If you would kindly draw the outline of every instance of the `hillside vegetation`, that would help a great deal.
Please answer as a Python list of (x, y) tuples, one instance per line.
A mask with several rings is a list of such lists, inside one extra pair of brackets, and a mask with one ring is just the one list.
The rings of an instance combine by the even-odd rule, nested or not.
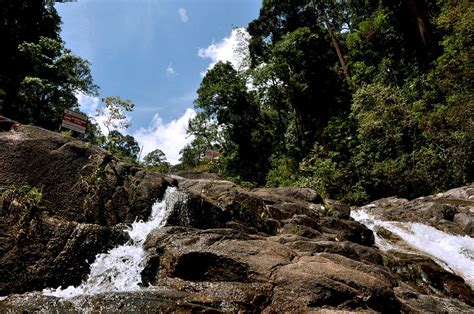
[[(195, 141), (183, 150), (182, 163), (188, 167), (199, 166), (254, 185), (312, 187), (324, 195), (358, 203), (390, 195), (412, 197), (460, 185), (473, 179), (474, 141), (473, 106), (473, 52), (474, 6), (467, 1), (369, 1), (265, 0), (257, 19), (249, 24), (249, 67), (234, 69), (230, 63), (220, 63), (207, 73), (200, 86), (195, 106), (203, 111), (190, 123), (189, 132), (195, 136)], [(203, 159), (205, 150), (217, 150), (221, 152), (219, 161)]]
[[(182, 150), (181, 161), (174, 169), (214, 172), (247, 186), (293, 186), (314, 188), (324, 196), (360, 203), (389, 195), (411, 198), (471, 182), (474, 176), (473, 53), (474, 6), (469, 1), (437, 0), (324, 1), (318, 0), (264, 0), (258, 17), (247, 26), (249, 51), (242, 45), (240, 66), (220, 62), (205, 75), (198, 90), (195, 105), (199, 112), (189, 124), (188, 133), (194, 136), (194, 141)], [(20, 122), (57, 130), (64, 109), (78, 110), (76, 94), (97, 95), (98, 87), (93, 82), (88, 62), (70, 53), (60, 38), (60, 19), (51, 1), (6, 1), (0, 13), (0, 31), (4, 36), (0, 61), (0, 114)], [(132, 136), (113, 131), (104, 137), (96, 125), (90, 124), (85, 139), (100, 146), (127, 160), (138, 162), (140, 147)], [(115, 97), (104, 97), (103, 102), (121, 109), (111, 121), (119, 122), (124, 111), (133, 109), (133, 102)], [(171, 168), (161, 151), (157, 150), (145, 160), (147, 165), (165, 172)], [(244, 31), (239, 34), (244, 43), (248, 40)]]

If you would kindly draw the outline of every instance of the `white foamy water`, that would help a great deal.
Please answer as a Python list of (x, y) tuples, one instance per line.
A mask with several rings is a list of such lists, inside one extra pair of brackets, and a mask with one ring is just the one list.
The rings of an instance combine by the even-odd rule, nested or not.
[[(406, 223), (391, 221), (382, 221), (369, 214), (365, 210), (351, 211), (351, 217), (365, 225), (373, 231), (377, 227), (382, 227), (399, 236), (409, 245), (418, 251), (426, 253), (447, 270), (455, 273), (464, 278), (468, 284), (474, 287), (474, 239), (468, 236), (457, 236), (446, 233), (427, 225), (416, 223)], [(406, 252), (407, 250), (380, 237), (374, 231), (376, 245), (384, 251), (391, 250)]]
[(140, 290), (141, 278), (140, 274), (145, 265), (143, 263), (144, 253), (143, 244), (147, 236), (152, 230), (163, 226), (170, 211), (178, 200), (184, 200), (184, 194), (175, 188), (168, 188), (162, 201), (155, 203), (152, 208), (152, 212), (147, 222), (139, 221), (133, 223), (127, 231), (131, 239), (128, 243), (112, 249), (106, 253), (98, 254), (90, 267), (90, 274), (86, 281), (77, 287), (71, 286), (67, 288), (49, 289), (42, 290), (44, 294), (63, 298), (72, 298), (81, 295), (92, 295), (103, 292), (132, 291)]

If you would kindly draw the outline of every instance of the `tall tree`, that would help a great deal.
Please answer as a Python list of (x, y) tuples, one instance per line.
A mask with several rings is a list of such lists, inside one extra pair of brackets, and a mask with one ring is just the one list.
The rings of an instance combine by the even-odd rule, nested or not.
[(0, 107), (0, 113), (23, 123), (33, 123), (51, 129), (58, 129), (63, 110), (77, 108), (76, 92), (81, 92), (88, 95), (97, 95), (97, 87), (93, 84), (88, 62), (71, 54), (70, 50), (66, 49), (59, 36), (60, 19), (51, 1), (40, 0), (26, 1), (3, 0), (0, 12), (0, 34), (2, 34), (2, 46), (0, 62), (0, 93), (3, 97)]
[(22, 80), (28, 73), (30, 69), (24, 65), (20, 57), (18, 46), (24, 42), (37, 43), (40, 37), (46, 37), (60, 41), (59, 31), (60, 19), (53, 5), (47, 5), (45, 1), (39, 0), (2, 0), (0, 3), (0, 32), (2, 49), (0, 51), (0, 88), (4, 93), (3, 104), (4, 108), (14, 107), (17, 96), (17, 91)]
[(256, 131), (259, 124), (260, 114), (253, 97), (247, 90), (246, 81), (228, 62), (225, 63), (219, 62), (205, 76), (198, 90), (198, 97), (195, 102), (195, 106), (200, 109), (206, 114), (208, 118), (215, 120), (221, 129), (225, 141), (222, 151), (223, 163), (225, 164), (225, 168), (229, 175), (238, 176), (247, 181), (263, 181), (262, 169), (258, 169), (260, 165), (259, 160), (266, 157), (260, 154), (256, 149), (255, 144)]
[(97, 87), (93, 83), (88, 62), (71, 54), (69, 50), (64, 48), (62, 42), (46, 37), (41, 37), (37, 43), (22, 43), (19, 47), (19, 54), (22, 58), (24, 65), (30, 68), (30, 72), (22, 80), (17, 91), (17, 97), (13, 107), (7, 104), (4, 108), (4, 114), (25, 123), (33, 123), (51, 129), (58, 129), (64, 109), (77, 108), (76, 92), (81, 92), (88, 95), (97, 95)]

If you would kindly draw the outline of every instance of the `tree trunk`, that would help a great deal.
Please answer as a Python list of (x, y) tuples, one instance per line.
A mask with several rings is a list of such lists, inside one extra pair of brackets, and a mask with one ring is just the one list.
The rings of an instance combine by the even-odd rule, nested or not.
[(345, 77), (348, 84), (350, 83), (350, 76), (348, 68), (343, 55), (332, 27), (327, 16), (328, 15), (324, 15), (324, 19), (325, 25), (328, 30), (333, 45), (335, 49), (339, 59), (339, 61), (343, 70), (344, 74)]
[(419, 32), (424, 45), (426, 47), (431, 50), (433, 50), (433, 46), (430, 32), (429, 32), (427, 24), (425, 22), (425, 15), (417, 4), (417, 0), (406, 0), (405, 3), (413, 17), (416, 19), (418, 27)]

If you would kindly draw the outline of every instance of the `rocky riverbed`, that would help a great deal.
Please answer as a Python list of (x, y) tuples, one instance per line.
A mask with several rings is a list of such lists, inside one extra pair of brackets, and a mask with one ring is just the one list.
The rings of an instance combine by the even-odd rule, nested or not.
[[(251, 311), (259, 312), (290, 311), (294, 312), (311, 311), (323, 312), (336, 310), (374, 312), (474, 312), (474, 292), (463, 278), (445, 269), (430, 257), (414, 251), (404, 252), (377, 249), (374, 233), (367, 227), (350, 217), (350, 207), (335, 201), (322, 199), (315, 191), (308, 189), (285, 188), (248, 190), (216, 177), (182, 176), (166, 176), (120, 162), (101, 149), (36, 127), (21, 125), (0, 117), (0, 184), (12, 190), (23, 186), (36, 187), (43, 195), (42, 203), (28, 207), (11, 197), (1, 199), (0, 244), (0, 311), (131, 311)], [(97, 254), (109, 252), (112, 248), (132, 243), (130, 232), (125, 232), (135, 220), (146, 220), (171, 186), (183, 196), (163, 207), (166, 213), (162, 224), (151, 230), (139, 245), (143, 252), (138, 285), (65, 297), (43, 292), (46, 287), (50, 292), (59, 287), (80, 286), (88, 277)], [(413, 201), (397, 200), (389, 206), (386, 199), (365, 207), (381, 219), (422, 222), (452, 233), (473, 237), (468, 220), (472, 217), (471, 186), (451, 191), (446, 194)], [(455, 209), (436, 209), (437, 204)]]

